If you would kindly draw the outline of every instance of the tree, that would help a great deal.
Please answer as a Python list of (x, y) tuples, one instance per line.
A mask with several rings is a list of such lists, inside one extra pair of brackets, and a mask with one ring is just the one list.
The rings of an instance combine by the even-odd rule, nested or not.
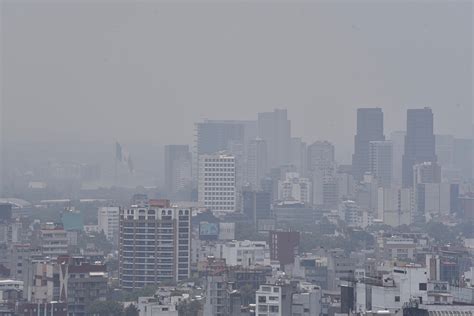
[(122, 304), (119, 303), (114, 301), (96, 301), (87, 307), (86, 311), (86, 315), (89, 316), (123, 316), (124, 314), (124, 310)]
[(153, 296), (158, 288), (157, 286), (146, 286), (146, 287), (138, 289), (136, 289), (130, 292), (125, 292), (122, 298), (123, 301), (135, 301), (140, 297)]
[(179, 316), (197, 316), (199, 312), (201, 309), (201, 304), (198, 300), (188, 301), (186, 300), (181, 302), (178, 306), (178, 312)]
[(139, 316), (139, 311), (137, 307), (133, 304), (130, 304), (125, 310), (125, 316)]

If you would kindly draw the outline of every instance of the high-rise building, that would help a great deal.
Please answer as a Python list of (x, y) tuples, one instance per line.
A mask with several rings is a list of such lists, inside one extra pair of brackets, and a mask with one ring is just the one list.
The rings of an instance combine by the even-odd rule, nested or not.
[(459, 197), (459, 185), (446, 182), (440, 183), (428, 183), (418, 184), (416, 190), (416, 215), (415, 219), (419, 221), (423, 220), (428, 221), (434, 217), (443, 216), (447, 216), (458, 211)]
[(270, 192), (260, 191), (243, 191), (243, 213), (249, 217), (257, 226), (258, 220), (263, 219), (267, 219), (271, 217), (271, 196)]
[(355, 189), (355, 185), (351, 169), (351, 165), (339, 165), (336, 176), (337, 181), (338, 195), (338, 201), (352, 199), (354, 198)]
[(390, 139), (392, 143), (392, 184), (397, 187), (402, 187), (402, 162), (404, 151), (404, 145), (406, 133), (405, 131), (395, 131), (390, 134)]
[[(445, 200), (445, 198), (441, 198), (441, 168), (436, 162), (422, 162), (424, 163), (419, 163), (413, 166), (413, 177), (412, 184), (415, 200), (415, 206), (413, 214), (413, 222), (422, 223), (428, 219), (427, 215), (434, 212), (427, 210), (437, 208), (429, 205), (432, 204), (439, 204), (440, 199)], [(440, 208), (446, 209), (445, 205)]]
[(290, 159), (289, 164), (295, 166), (297, 172), (302, 175), (306, 175), (307, 155), (307, 148), (306, 143), (302, 141), (301, 137), (292, 137), (290, 147)]
[(433, 131), (433, 111), (429, 108), (426, 107), (422, 109), (407, 109), (407, 131), (405, 139), (405, 151), (403, 157), (403, 166), (402, 183), (404, 187), (411, 187), (413, 184), (413, 166), (416, 164), (426, 162), (436, 162), (437, 158), (435, 152), (435, 137)]
[(245, 134), (244, 125), (239, 121), (209, 120), (202, 122), (196, 123), (196, 145), (197, 155), (206, 154), (210, 154), (228, 149), (230, 142), (235, 142), (244, 143), (244, 136)]
[(316, 141), (307, 148), (307, 168), (309, 176), (312, 181), (312, 196), (313, 204), (319, 206), (329, 209), (337, 207), (338, 201), (338, 183), (336, 174), (335, 151), (334, 145), (327, 141)]
[(257, 190), (261, 188), (261, 181), (265, 176), (268, 170), (267, 167), (267, 148), (266, 143), (262, 138), (257, 138), (251, 141), (250, 141), (247, 152), (247, 179), (248, 183), (253, 190)]
[(40, 232), (40, 245), (43, 256), (48, 257), (54, 259), (60, 256), (67, 255), (68, 251), (68, 240), (67, 233), (62, 225), (57, 223), (48, 222), (42, 225)]
[(454, 164), (454, 136), (450, 135), (441, 135), (437, 134), (435, 137), (435, 153), (437, 158), (437, 162), (440, 164), (443, 169), (452, 168)]
[(279, 166), (288, 164), (290, 160), (291, 132), (291, 124), (287, 117), (287, 109), (276, 109), (272, 112), (264, 112), (258, 114), (258, 136), (266, 141), (267, 146), (268, 164), (269, 168), (279, 167)]
[(175, 194), (180, 191), (189, 187), (192, 181), (192, 157), (188, 145), (165, 145), (165, 188), (167, 193), (171, 195)]
[(413, 187), (419, 184), (428, 183), (441, 183), (441, 167), (437, 163), (433, 162), (422, 162), (424, 163), (417, 164), (413, 166)]
[(334, 172), (335, 158), (335, 149), (333, 144), (327, 141), (317, 141), (307, 147), (307, 167), (309, 173), (313, 173), (317, 170), (321, 170), (325, 174), (331, 174)]
[(118, 242), (119, 222), (119, 207), (110, 206), (106, 207), (99, 207), (98, 212), (98, 222), (99, 230), (104, 232), (108, 240)]
[(354, 153), (352, 159), (352, 167), (354, 179), (358, 182), (362, 180), (365, 173), (370, 171), (369, 158), (369, 143), (372, 141), (384, 141), (385, 137), (384, 134), (383, 113), (381, 108), (359, 108), (357, 111), (357, 133), (355, 136), (355, 142)]
[(202, 203), (211, 210), (220, 211), (235, 211), (236, 207), (236, 185), (235, 162), (235, 157), (222, 152), (218, 153), (212, 154), (204, 154), (199, 156), (199, 161), (198, 196), (198, 201)]
[(299, 254), (300, 234), (299, 232), (291, 231), (270, 231), (269, 234), (270, 259), (273, 260), (279, 261), (281, 265), (293, 264), (294, 262), (295, 256)]
[(454, 139), (454, 164), (455, 168), (459, 170), (462, 179), (467, 180), (472, 179), (473, 175), (472, 161), (474, 161), (473, 156), (473, 152), (474, 148), (472, 139)]
[(412, 221), (413, 194), (410, 188), (386, 188), (380, 187), (378, 190), (378, 204), (377, 219), (383, 220), (384, 224), (396, 227), (402, 225), (410, 225)]
[(312, 203), (311, 198), (311, 192), (312, 192), (310, 179), (305, 178), (301, 178), (298, 173), (288, 172), (290, 173), (286, 173), (286, 176), (284, 180), (280, 180), (278, 184), (278, 197), (279, 201), (294, 201), (310, 205)]
[(119, 255), (119, 278), (121, 287), (125, 289), (136, 289), (158, 284), (161, 282), (186, 280), (189, 276), (190, 270), (190, 224), (191, 210), (186, 208), (172, 207), (163, 208), (151, 205), (144, 207), (135, 206), (128, 209), (120, 209)]
[(393, 149), (391, 141), (371, 141), (369, 144), (369, 170), (372, 175), (376, 178), (379, 186), (384, 187), (390, 187), (392, 180), (392, 155)]

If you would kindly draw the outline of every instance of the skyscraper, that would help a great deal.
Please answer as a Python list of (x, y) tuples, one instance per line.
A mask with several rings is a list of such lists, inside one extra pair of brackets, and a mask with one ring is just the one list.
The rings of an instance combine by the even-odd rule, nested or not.
[(338, 189), (336, 173), (335, 153), (335, 149), (333, 144), (327, 141), (316, 141), (307, 148), (307, 167), (309, 176), (312, 182), (312, 194), (313, 204), (319, 206), (329, 209), (336, 207), (338, 203)]
[(247, 171), (246, 176), (249, 184), (253, 190), (258, 190), (261, 186), (261, 181), (265, 176), (268, 170), (267, 167), (267, 148), (266, 143), (262, 138), (257, 138), (251, 141), (250, 141), (247, 152)]
[(271, 217), (271, 196), (269, 192), (259, 191), (243, 191), (243, 213), (249, 217), (257, 226), (258, 220), (263, 219), (267, 219)]
[(370, 171), (369, 156), (369, 143), (372, 141), (385, 141), (383, 121), (383, 113), (381, 108), (359, 108), (357, 111), (357, 134), (355, 135), (354, 152), (352, 159), (352, 167), (354, 179), (358, 182), (362, 180), (365, 173)]
[(221, 211), (235, 211), (236, 207), (236, 185), (235, 162), (235, 157), (222, 152), (221, 153), (211, 154), (204, 154), (199, 156), (199, 168), (198, 191), (198, 201), (204, 203), (204, 205), (212, 210)]
[(413, 184), (413, 166), (416, 164), (426, 162), (436, 162), (437, 158), (435, 152), (435, 137), (433, 131), (433, 114), (431, 108), (426, 107), (422, 109), (407, 109), (407, 133), (405, 139), (405, 151), (403, 157), (403, 174), (402, 178), (404, 187), (411, 187)]
[(166, 191), (169, 195), (174, 194), (190, 185), (192, 180), (192, 160), (191, 153), (188, 145), (165, 145), (165, 187)]
[(129, 209), (120, 209), (119, 251), (119, 277), (121, 287), (125, 289), (137, 289), (157, 284), (164, 281), (173, 281), (177, 282), (188, 278), (190, 269), (190, 222), (191, 210), (174, 207), (164, 207), (149, 205), (143, 207), (139, 206), (133, 206)]
[(271, 168), (277, 167), (288, 164), (290, 160), (291, 129), (291, 124), (287, 117), (287, 109), (276, 109), (272, 112), (264, 112), (258, 114), (258, 136), (266, 141), (268, 157), (268, 167)]
[(229, 121), (205, 120), (204, 122), (196, 123), (196, 149), (198, 155), (205, 154), (210, 154), (224, 150), (227, 150), (230, 142), (237, 142), (243, 144), (244, 142), (244, 125), (238, 121)]
[(395, 131), (390, 134), (390, 139), (392, 143), (392, 184), (397, 187), (401, 187), (402, 183), (402, 162), (404, 151), (404, 145), (406, 133), (405, 131)]
[(333, 144), (327, 141), (317, 141), (307, 147), (307, 168), (309, 173), (312, 173), (317, 170), (322, 170), (326, 173), (331, 172), (334, 167), (335, 163), (335, 149)]
[(369, 166), (370, 172), (377, 180), (379, 186), (384, 187), (390, 187), (392, 180), (392, 141), (371, 141), (369, 144)]
[(306, 143), (302, 141), (301, 137), (291, 137), (290, 154), (290, 164), (295, 166), (297, 172), (305, 176), (307, 171), (306, 167), (307, 163), (307, 148)]

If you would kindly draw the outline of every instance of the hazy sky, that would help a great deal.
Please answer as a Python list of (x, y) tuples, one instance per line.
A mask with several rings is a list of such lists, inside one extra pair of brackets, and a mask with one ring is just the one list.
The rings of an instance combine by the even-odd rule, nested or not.
[(123, 142), (190, 143), (193, 139), (193, 123), (203, 118), (222, 119), (255, 119), (257, 112), (287, 107), (294, 136), (301, 136), (308, 142), (320, 139), (332, 140), (346, 154), (352, 151), (356, 108), (378, 106), (384, 109), (386, 132), (405, 128), (406, 108), (431, 106), (435, 114), (436, 132), (465, 136), (472, 134), (472, 53), (472, 6), (470, 2), (449, 1), (381, 2), (350, 1), (301, 3), (283, 2), (191, 2), (187, 3), (84, 1), (51, 2), (39, 1), (1, 1), (2, 125), (5, 139), (12, 141), (87, 141), (112, 142), (116, 138)]

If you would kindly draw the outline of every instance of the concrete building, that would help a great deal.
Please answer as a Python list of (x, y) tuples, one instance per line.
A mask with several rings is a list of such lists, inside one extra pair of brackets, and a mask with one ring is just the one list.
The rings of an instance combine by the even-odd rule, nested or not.
[(416, 188), (416, 213), (427, 221), (435, 217), (449, 216), (452, 213), (457, 213), (459, 206), (459, 185), (444, 182), (442, 183), (426, 183), (418, 184)]
[(102, 264), (91, 264), (84, 261), (84, 258), (78, 257), (62, 257), (57, 259), (59, 264), (57, 268), (60, 269), (59, 275), (60, 287), (60, 301), (67, 302), (68, 306), (68, 316), (85, 316), (87, 307), (94, 302), (99, 301), (106, 301), (108, 292), (108, 278), (106, 266)]
[(310, 284), (303, 284), (301, 290), (296, 293), (292, 293), (292, 300), (291, 315), (294, 316), (298, 315), (305, 316), (320, 316), (322, 312), (321, 300), (322, 296), (322, 292), (320, 287), (316, 285)]
[(49, 222), (42, 225), (40, 232), (40, 245), (43, 256), (53, 259), (57, 258), (58, 256), (62, 256), (67, 255), (68, 251), (68, 238), (67, 233), (64, 229), (61, 224), (53, 223)]
[(305, 178), (301, 178), (298, 173), (286, 173), (285, 179), (279, 181), (278, 186), (278, 201), (294, 201), (304, 203), (311, 206), (311, 199), (312, 185), (309, 179)]
[(412, 212), (414, 205), (413, 193), (412, 193), (411, 189), (395, 188), (379, 188), (377, 201), (378, 205), (377, 212), (377, 218), (383, 221), (384, 224), (394, 227), (402, 225), (410, 225), (412, 221)]
[(216, 316), (236, 316), (240, 315), (240, 308), (241, 304), (240, 295), (235, 291), (233, 291), (233, 284), (229, 282), (226, 273), (215, 275), (211, 274), (206, 276), (206, 300), (204, 306), (203, 315)]
[(267, 146), (268, 167), (271, 168), (287, 165), (290, 161), (291, 131), (291, 124), (287, 117), (287, 109), (276, 109), (272, 112), (268, 112), (258, 113), (258, 137), (262, 138), (266, 142)]
[(365, 173), (370, 171), (369, 158), (369, 143), (372, 141), (385, 141), (383, 118), (383, 113), (381, 108), (359, 108), (357, 111), (357, 132), (355, 136), (354, 146), (354, 153), (352, 159), (353, 176), (357, 182), (362, 180)]
[(126, 289), (134, 289), (156, 284), (163, 281), (179, 281), (189, 278), (190, 268), (190, 222), (191, 210), (177, 207), (156, 207), (151, 205), (147, 207), (133, 207), (129, 209), (120, 211), (119, 256), (119, 271), (120, 285)]
[(327, 209), (332, 209), (336, 208), (339, 200), (338, 185), (338, 181), (336, 175), (335, 150), (333, 144), (327, 141), (316, 141), (308, 147), (308, 173), (312, 183), (312, 200), (314, 205), (320, 207)]
[(269, 192), (261, 191), (243, 191), (243, 213), (249, 217), (258, 228), (258, 221), (260, 220), (269, 219), (271, 216), (271, 195)]
[(105, 207), (98, 207), (98, 226), (99, 230), (104, 232), (108, 240), (113, 241), (116, 245), (118, 241), (119, 223), (119, 207), (109, 206)]
[(273, 207), (273, 212), (275, 216), (276, 221), (280, 224), (285, 225), (292, 227), (300, 225), (311, 225), (315, 224), (320, 217), (318, 211), (312, 207), (309, 207), (302, 203), (296, 202), (283, 202), (279, 203)]
[(416, 251), (417, 245), (413, 239), (405, 237), (397, 236), (378, 236), (376, 240), (376, 250), (377, 256), (379, 260), (398, 260), (408, 262), (413, 262), (415, 258)]
[(250, 241), (246, 240), (244, 241), (233, 241), (219, 244), (217, 248), (218, 253), (214, 256), (217, 258), (222, 258), (226, 259), (226, 264), (229, 266), (240, 266), (244, 267), (265, 266), (270, 264), (270, 253), (268, 243), (264, 241)]
[(391, 141), (371, 141), (369, 144), (369, 171), (377, 180), (379, 186), (384, 187), (390, 187), (392, 183), (392, 173), (393, 163), (392, 159), (393, 151), (393, 145)]
[(364, 313), (370, 310), (375, 311), (385, 310), (394, 313), (402, 310), (403, 306), (408, 303), (414, 298), (418, 298), (422, 302), (428, 302), (428, 281), (426, 268), (415, 265), (408, 265), (401, 267), (394, 267), (389, 274), (384, 275), (381, 281), (369, 280), (356, 283), (354, 289), (355, 293), (354, 312), (359, 313)]
[(282, 294), (282, 287), (274, 285), (261, 285), (256, 292), (256, 315), (267, 316), (283, 316), (282, 309), (283, 309)]
[(371, 214), (376, 218), (377, 216), (376, 212), (378, 205), (378, 189), (379, 187), (377, 179), (371, 175), (367, 174), (364, 176), (363, 181), (357, 184), (355, 191), (355, 202), (358, 204), (362, 211), (365, 211)]
[(159, 297), (139, 297), (138, 300), (137, 307), (139, 311), (139, 316), (153, 316), (157, 315), (164, 316), (178, 316), (178, 312), (176, 304), (169, 303), (165, 301)]
[(413, 185), (414, 187), (419, 184), (430, 183), (441, 183), (441, 169), (440, 165), (435, 162), (422, 162), (413, 166)]
[(405, 139), (405, 150), (403, 158), (402, 169), (403, 187), (413, 187), (413, 166), (416, 164), (426, 162), (436, 162), (437, 160), (435, 149), (435, 137), (433, 131), (433, 111), (429, 108), (426, 107), (422, 109), (411, 109), (407, 110), (407, 131)]
[(234, 156), (221, 152), (222, 153), (200, 155), (199, 160), (198, 198), (198, 201), (213, 211), (224, 211), (233, 212), (236, 208), (236, 173), (235, 168), (236, 162)]
[[(352, 173), (351, 167), (346, 165), (339, 165), (336, 175), (337, 183), (338, 197), (338, 201), (350, 199), (354, 199), (355, 195), (355, 182)], [(314, 194), (313, 196), (313, 203), (314, 201)]]
[(300, 233), (293, 231), (270, 231), (269, 235), (270, 255), (271, 260), (279, 261), (282, 266), (293, 263), (295, 256), (299, 254)]

